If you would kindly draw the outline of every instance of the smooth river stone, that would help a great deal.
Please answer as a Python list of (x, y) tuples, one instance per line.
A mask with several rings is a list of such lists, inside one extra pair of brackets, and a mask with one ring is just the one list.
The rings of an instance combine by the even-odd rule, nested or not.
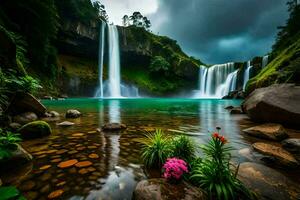
[(50, 165), (45, 165), (39, 168), (41, 170), (45, 170), (50, 168), (52, 166)]
[(85, 135), (82, 133), (75, 133), (71, 135), (74, 137), (80, 137)]
[(72, 166), (76, 164), (77, 162), (78, 164), (78, 160), (77, 159), (73, 159), (71, 160), (65, 161), (58, 164), (58, 167), (61, 168), (67, 168)]
[(81, 161), (83, 162), (79, 162), (75, 164), (75, 166), (80, 168), (85, 167), (91, 166), (93, 163), (89, 161)]
[(68, 154), (74, 154), (79, 152), (75, 150), (74, 150), (70, 151), (69, 150)]
[(61, 162), (63, 160), (60, 158), (56, 158), (58, 159), (54, 159), (49, 162), (53, 163)]
[(57, 152), (57, 150), (49, 150), (44, 153), (51, 154)]
[(89, 173), (89, 171), (85, 168), (81, 169), (78, 171), (78, 173), (83, 175), (84, 174)]
[(62, 186), (66, 184), (66, 181), (63, 181), (56, 184), (57, 188), (58, 187)]
[(68, 150), (64, 149), (60, 149), (62, 150), (59, 150), (55, 153), (58, 154), (60, 154), (58, 155), (66, 153)]
[(96, 159), (100, 157), (96, 154), (94, 153), (93, 153), (88, 156), (88, 157), (92, 159)]
[(48, 196), (49, 199), (52, 199), (60, 197), (64, 192), (64, 191), (60, 189), (61, 190), (58, 190), (51, 192)]
[(94, 146), (88, 146), (88, 149), (96, 149), (98, 147)]
[(85, 147), (79, 147), (75, 150), (81, 151), (87, 148)]

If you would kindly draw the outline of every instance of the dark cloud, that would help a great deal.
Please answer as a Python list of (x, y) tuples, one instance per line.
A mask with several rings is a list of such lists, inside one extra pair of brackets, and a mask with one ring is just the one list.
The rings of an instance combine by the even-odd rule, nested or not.
[(150, 16), (153, 26), (153, 31), (163, 35), (167, 35), (178, 41), (186, 53), (199, 58), (206, 63), (221, 63), (229, 61), (240, 61), (249, 59), (257, 55), (263, 55), (270, 51), (275, 38), (278, 26), (283, 25), (287, 18), (286, 0), (159, 0), (159, 8), (156, 13)]

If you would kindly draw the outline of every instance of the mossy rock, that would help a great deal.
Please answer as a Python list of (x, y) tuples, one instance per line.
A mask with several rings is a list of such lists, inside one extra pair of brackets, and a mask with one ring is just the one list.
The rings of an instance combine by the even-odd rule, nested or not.
[(22, 139), (33, 139), (42, 137), (50, 135), (52, 132), (50, 125), (47, 122), (43, 121), (35, 121), (27, 124), (20, 128), (18, 131), (21, 135)]

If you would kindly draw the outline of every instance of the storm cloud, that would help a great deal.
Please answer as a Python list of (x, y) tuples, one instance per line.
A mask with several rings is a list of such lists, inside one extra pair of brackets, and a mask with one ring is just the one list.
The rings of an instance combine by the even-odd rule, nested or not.
[[(146, 6), (151, 12), (145, 13), (152, 23), (152, 31), (161, 35), (165, 35), (177, 40), (184, 51), (188, 54), (198, 58), (207, 63), (222, 63), (232, 61), (245, 61), (255, 56), (267, 54), (271, 49), (271, 47), (274, 42), (277, 31), (277, 27), (284, 24), (288, 16), (286, 4), (286, 0), (154, 0), (152, 5), (148, 0), (139, 0), (137, 8)], [(122, 5), (134, 0), (113, 0)], [(123, 11), (119, 9), (108, 13), (110, 16), (115, 14)], [(143, 3), (145, 1), (149, 2), (147, 4)], [(108, 3), (112, 1), (105, 0)]]

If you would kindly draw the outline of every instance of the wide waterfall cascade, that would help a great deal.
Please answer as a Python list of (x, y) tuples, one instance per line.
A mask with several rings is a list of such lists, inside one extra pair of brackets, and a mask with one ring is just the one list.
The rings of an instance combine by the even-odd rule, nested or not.
[(235, 90), (236, 88), (237, 70), (234, 70), (234, 63), (224, 63), (226, 64), (222, 64), (214, 65), (208, 68), (204, 66), (200, 66), (199, 73), (199, 90), (201, 90), (197, 93), (196, 98), (221, 98), (224, 96), (228, 95), (229, 92)]
[(250, 71), (252, 67), (250, 63), (250, 61), (248, 61), (247, 64), (246, 70), (244, 71), (243, 84), (243, 90), (245, 90), (247, 82), (249, 81), (250, 77)]
[(121, 94), (121, 87), (120, 68), (120, 58), (119, 41), (119, 37), (117, 27), (114, 25), (109, 25), (108, 28), (109, 49), (109, 72), (108, 79), (109, 97), (113, 98), (117, 98), (122, 97)]
[(105, 37), (105, 31), (106, 23), (104, 22), (103, 21), (100, 28), (99, 37), (99, 45), (98, 58), (99, 82), (99, 87), (96, 93), (95, 97), (99, 97), (102, 98), (104, 97), (103, 88), (103, 67), (104, 59)]
[(268, 62), (269, 55), (265, 55), (264, 57), (263, 55), (262, 62), (262, 68), (267, 67), (265, 66), (269, 63)]

